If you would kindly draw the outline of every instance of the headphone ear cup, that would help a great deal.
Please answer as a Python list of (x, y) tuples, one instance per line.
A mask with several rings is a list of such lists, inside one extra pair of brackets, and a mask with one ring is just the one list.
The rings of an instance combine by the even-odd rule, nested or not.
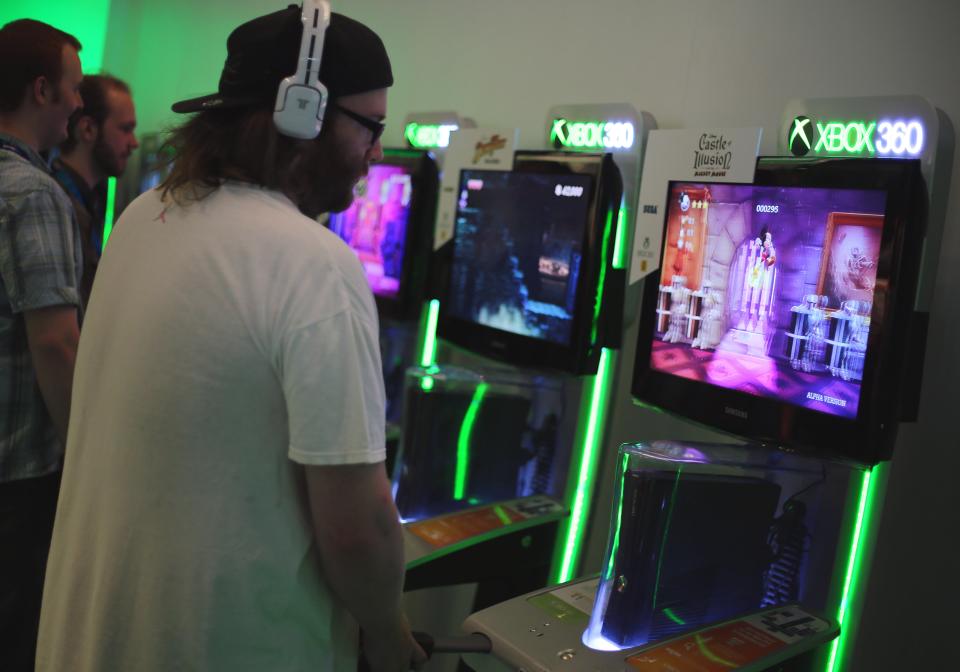
[(273, 118), (276, 127), (281, 134), (298, 139), (314, 139), (320, 134), (328, 96), (326, 89), (321, 83), (314, 87), (297, 82), (296, 77), (286, 77), (281, 83), (278, 91)]

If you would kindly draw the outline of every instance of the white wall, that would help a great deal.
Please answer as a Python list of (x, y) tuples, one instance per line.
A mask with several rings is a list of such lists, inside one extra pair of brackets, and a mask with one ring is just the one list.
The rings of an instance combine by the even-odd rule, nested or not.
[[(655, 115), (661, 128), (764, 126), (763, 152), (774, 153), (780, 112), (789, 97), (915, 94), (925, 96), (960, 125), (960, 39), (960, 3), (950, 0), (809, 0), (805, 2), (778, 0), (486, 0), (349, 0), (333, 7), (371, 25), (381, 34), (392, 57), (397, 84), (390, 94), (390, 122), (384, 143), (400, 145), (402, 118), (411, 111), (455, 109), (485, 125), (518, 125), (523, 148), (541, 147), (547, 108), (557, 103), (628, 102)], [(960, 290), (960, 173), (955, 164), (927, 353), (920, 423), (903, 428), (894, 461), (854, 665), (855, 670), (932, 669), (934, 661), (952, 659), (951, 624), (958, 622), (953, 602), (960, 594), (953, 555), (960, 526), (960, 493), (953, 483), (960, 470), (960, 441), (951, 419), (960, 375), (960, 346), (953, 340), (960, 327), (956, 297)], [(180, 97), (215, 90), (228, 29), (245, 19), (284, 5), (263, 0), (166, 0), (116, 0), (105, 54), (107, 68), (134, 83), (140, 115), (148, 130), (170, 121), (169, 103)], [(703, 430), (632, 407), (627, 390), (628, 367), (616, 397), (609, 453), (623, 440), (704, 437)], [(596, 562), (605, 542), (606, 512), (600, 501), (587, 557)], [(631, 351), (621, 362), (632, 363)]]

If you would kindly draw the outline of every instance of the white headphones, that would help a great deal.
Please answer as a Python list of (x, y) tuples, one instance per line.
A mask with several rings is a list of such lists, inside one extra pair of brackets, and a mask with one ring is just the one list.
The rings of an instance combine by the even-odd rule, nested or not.
[(276, 128), (281, 134), (300, 139), (313, 139), (320, 134), (328, 98), (327, 88), (318, 80), (325, 32), (330, 23), (331, 11), (329, 3), (325, 0), (304, 0), (300, 14), (303, 27), (298, 65), (294, 75), (284, 78), (279, 85), (273, 117)]

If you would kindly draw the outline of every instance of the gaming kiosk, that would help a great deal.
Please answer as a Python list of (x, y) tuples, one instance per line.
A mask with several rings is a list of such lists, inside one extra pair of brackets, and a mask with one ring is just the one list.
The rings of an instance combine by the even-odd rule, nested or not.
[(621, 193), (620, 175), (609, 155), (522, 151), (515, 156), (513, 170), (461, 170), (454, 235), (441, 254), (438, 364), (407, 370), (401, 444), (393, 475), (395, 496), (407, 536), (407, 588), (479, 582), (476, 604), (490, 604), (548, 583), (559, 522), (569, 514), (570, 468), (574, 443), (584, 429), (567, 409), (583, 391), (582, 377), (596, 373), (602, 352), (621, 331), (616, 319), (622, 300), (622, 275), (612, 269), (614, 230)]
[[(868, 468), (891, 454), (899, 421), (915, 414), (925, 321), (914, 309), (926, 229), (927, 195), (919, 161), (891, 159), (760, 159), (753, 184), (670, 183), (666, 205), (659, 281), (646, 282), (631, 390), (636, 402), (716, 428), (739, 439), (725, 444), (652, 441), (620, 446), (608, 543), (600, 575), (537, 591), (474, 613), (463, 628), (489, 637), (495, 656), (510, 668), (530, 670), (721, 670), (814, 669), (841, 628), (835, 607), (844, 602), (851, 574), (843, 541), (850, 535), (849, 503)], [(481, 670), (490, 662), (471, 658), (466, 662)]]

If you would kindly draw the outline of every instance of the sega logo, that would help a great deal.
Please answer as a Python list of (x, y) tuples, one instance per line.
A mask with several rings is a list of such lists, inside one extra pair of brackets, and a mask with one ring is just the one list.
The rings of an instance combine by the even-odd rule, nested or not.
[(569, 197), (581, 197), (584, 190), (582, 186), (564, 185), (557, 184), (555, 187), (555, 192), (556, 196)]
[(772, 205), (758, 204), (756, 207), (756, 213), (768, 213), (779, 214), (779, 205)]

